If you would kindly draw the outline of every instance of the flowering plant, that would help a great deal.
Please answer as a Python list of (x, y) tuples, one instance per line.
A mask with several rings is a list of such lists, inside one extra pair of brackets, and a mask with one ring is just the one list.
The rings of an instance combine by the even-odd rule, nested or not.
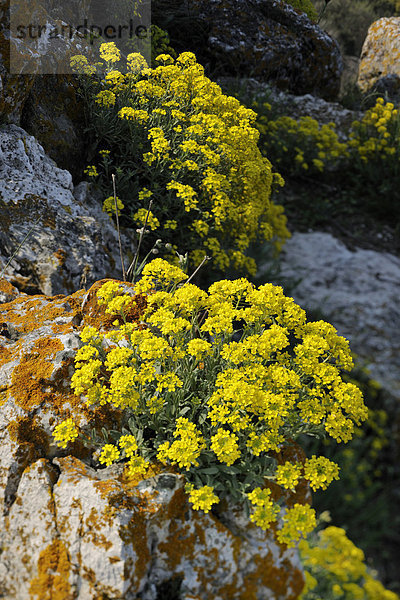
[(157, 237), (183, 254), (188, 251), (191, 265), (198, 266), (206, 255), (211, 255), (215, 268), (226, 271), (228, 267), (255, 274), (255, 264), (246, 252), (251, 242), (259, 237), (278, 244), (289, 236), (281, 208), (270, 203), (271, 188), (282, 181), (273, 175), (269, 161), (261, 155), (257, 145), (259, 134), (254, 125), (256, 114), (243, 106), (235, 98), (222, 94), (220, 87), (208, 79), (193, 53), (184, 52), (175, 60), (168, 54), (158, 55), (156, 69), (149, 68), (141, 55), (133, 52), (127, 56), (127, 74), (115, 68), (121, 57), (115, 45), (108, 43), (101, 46), (103, 76), (96, 76), (84, 57), (73, 57), (73, 63), (78, 71), (94, 75), (82, 79), (88, 111), (88, 132), (93, 135), (98, 152), (88, 175), (93, 177), (107, 199), (111, 194), (111, 172), (116, 174), (117, 193), (125, 212), (141, 228), (150, 199), (157, 230), (148, 232), (149, 248)]
[[(251, 509), (251, 520), (265, 529), (278, 520), (280, 507), (267, 484), (272, 482), (286, 490), (294, 490), (301, 479), (308, 480), (312, 489), (325, 488), (338, 476), (338, 466), (323, 456), (314, 456), (304, 461), (279, 461), (280, 452), (302, 434), (323, 434), (345, 443), (351, 438), (355, 425), (366, 419), (367, 413), (360, 390), (353, 384), (342, 381), (340, 371), (353, 366), (348, 343), (331, 325), (322, 321), (307, 323), (305, 312), (278, 288), (269, 283), (256, 288), (244, 278), (232, 281), (224, 280), (214, 283), (206, 292), (191, 284), (182, 270), (158, 258), (144, 267), (142, 279), (135, 285), (135, 297), (123, 292), (123, 283), (108, 281), (97, 292), (98, 301), (115, 320), (113, 329), (102, 334), (93, 326), (85, 327), (81, 333), (82, 347), (77, 351), (72, 386), (76, 395), (83, 395), (90, 406), (109, 404), (126, 412), (126, 423), (120, 432), (115, 432), (113, 443), (102, 445), (99, 462), (107, 466), (118, 460), (126, 460), (127, 474), (140, 478), (149, 476), (154, 460), (184, 472), (192, 508), (207, 511), (224, 496)], [(280, 542), (290, 545), (315, 526), (315, 512), (307, 505), (296, 504), (284, 513), (282, 526), (276, 534)], [(56, 426), (54, 436), (61, 447), (85, 432), (70, 419)], [(147, 305), (141, 322), (131, 322), (128, 316), (137, 304), (143, 305), (143, 297)]]
[(279, 108), (259, 97), (253, 101), (253, 107), (258, 113), (257, 127), (260, 132), (260, 149), (268, 156), (272, 163), (284, 176), (297, 178), (305, 175), (336, 186), (340, 180), (341, 196), (347, 203), (360, 204), (362, 209), (366, 207), (380, 216), (392, 215), (396, 217), (400, 214), (400, 118), (399, 107), (378, 97), (375, 105), (367, 110), (360, 121), (353, 121), (345, 139), (341, 140), (333, 123), (321, 125), (317, 120), (307, 116), (301, 116), (298, 120), (278, 113)]
[(345, 530), (331, 525), (316, 534), (315, 532), (306, 540), (301, 540), (299, 545), (300, 555), (305, 568), (306, 584), (299, 600), (318, 600), (322, 598), (326, 600), (399, 600), (399, 596), (395, 593), (384, 588), (381, 582), (376, 579), (376, 572), (372, 572), (367, 568), (363, 551), (357, 547), (353, 543), (346, 535)]

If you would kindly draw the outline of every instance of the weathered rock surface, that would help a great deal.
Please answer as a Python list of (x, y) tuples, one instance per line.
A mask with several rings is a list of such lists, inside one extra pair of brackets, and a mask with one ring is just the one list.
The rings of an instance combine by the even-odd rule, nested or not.
[[(60, 166), (73, 172), (74, 177), (78, 177), (81, 171), (83, 158), (83, 105), (77, 94), (77, 83), (72, 75), (50, 75), (49, 73), (67, 73), (54, 63), (55, 51), (50, 52), (50, 45), (57, 42), (53, 39), (43, 36), (35, 42), (31, 38), (28, 42), (15, 36), (16, 31), (10, 31), (10, 1), (0, 2), (0, 113), (6, 122), (20, 125), (37, 138), (49, 154)], [(76, 1), (60, 6), (53, 6), (53, 3), (41, 0), (37, 2), (27, 1), (20, 2), (22, 14), (20, 23), (25, 23), (27, 18), (51, 30), (62, 22), (83, 18), (87, 13), (89, 1)], [(68, 66), (69, 57), (75, 54), (84, 54), (91, 57), (91, 51), (84, 39), (74, 36), (70, 39), (65, 37), (61, 42), (59, 54)], [(11, 8), (15, 13), (19, 4), (14, 2)], [(19, 19), (16, 12), (15, 23)], [(29, 6), (29, 15), (25, 13)]]
[(310, 21), (306, 14), (298, 11), (282, 0), (238, 0), (234, 2), (227, 0), (155, 0), (152, 10), (154, 22), (169, 30), (172, 45), (180, 50), (185, 49), (195, 53), (199, 62), (210, 67), (218, 76), (229, 75), (245, 77), (251, 76), (262, 81), (273, 81), (278, 88), (298, 94), (310, 93), (329, 99), (335, 98), (339, 92), (342, 63), (338, 45), (329, 35)]
[[(50, 436), (56, 423), (70, 415), (83, 427), (118, 427), (122, 416), (118, 411), (89, 408), (70, 392), (70, 380), (79, 333), (83, 326), (91, 324), (104, 331), (112, 326), (113, 317), (105, 315), (104, 308), (97, 305), (95, 293), (101, 281), (87, 292), (81, 290), (69, 296), (26, 296), (1, 279), (0, 289), (6, 298), (15, 298), (0, 306), (2, 326), (0, 339), (0, 524), (0, 597), (18, 600), (155, 600), (161, 598), (180, 600), (295, 600), (304, 584), (296, 550), (285, 549), (276, 543), (272, 532), (266, 533), (255, 527), (243, 515), (227, 509), (218, 516), (190, 510), (184, 490), (182, 476), (155, 469), (153, 477), (137, 482), (127, 480), (120, 464), (101, 470), (85, 448), (76, 443), (71, 446), (72, 455), (55, 447)], [(286, 503), (304, 501), (306, 491), (287, 496)], [(140, 319), (143, 302), (137, 296), (137, 310), (128, 319)], [(134, 293), (131, 285), (126, 283), (126, 290)]]
[(339, 334), (349, 339), (351, 348), (368, 366), (372, 377), (396, 398), (400, 398), (400, 341), (396, 332), (400, 329), (400, 308), (399, 304), (400, 284), (400, 259), (390, 254), (361, 249), (349, 251), (344, 244), (327, 233), (313, 232), (311, 233), (294, 233), (292, 238), (285, 244), (281, 257), (281, 277), (298, 283), (290, 292), (294, 299), (307, 310), (321, 312), (338, 330)]
[(386, 17), (380, 19), (373, 23), (370, 27), (362, 49), (358, 80), (358, 84), (362, 91), (366, 92), (379, 82), (379, 80), (388, 76), (392, 76), (395, 80), (399, 79), (397, 87), (397, 91), (399, 91), (400, 85), (400, 17)]
[(120, 276), (121, 270), (118, 248), (117, 232), (109, 216), (102, 212), (101, 204), (94, 199), (87, 184), (83, 182), (74, 188), (70, 173), (57, 167), (34, 138), (15, 125), (7, 125), (0, 130), (0, 266), (4, 265), (31, 229), (30, 234), (6, 270), (7, 278), (20, 289), (32, 293), (58, 294), (74, 290), (86, 281), (90, 285), (96, 280), (110, 276)]

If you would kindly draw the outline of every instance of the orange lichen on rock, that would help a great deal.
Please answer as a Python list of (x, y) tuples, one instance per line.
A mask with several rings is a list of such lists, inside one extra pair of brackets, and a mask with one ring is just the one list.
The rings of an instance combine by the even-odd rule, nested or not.
[(261, 586), (269, 588), (274, 594), (276, 598), (285, 598), (285, 600), (296, 600), (304, 587), (304, 582), (302, 574), (299, 570), (294, 568), (288, 569), (284, 561), (281, 566), (277, 566), (271, 552), (267, 557), (263, 558), (256, 555), (254, 558), (255, 570), (244, 577), (243, 587), (240, 596), (240, 600), (257, 600), (258, 597), (257, 592)]
[(359, 68), (358, 85), (363, 92), (367, 92), (379, 79), (389, 75), (394, 75), (400, 77), (400, 38), (399, 34), (400, 22), (400, 17), (385, 17), (376, 21), (370, 25), (361, 53), (361, 59)]
[(43, 402), (44, 386), (46, 382), (52, 374), (54, 369), (53, 361), (56, 353), (64, 349), (62, 342), (58, 339), (48, 337), (37, 340), (27, 354), (22, 356), (19, 363), (14, 369), (12, 375), (11, 385), (9, 389), (9, 394), (13, 396), (16, 404), (28, 412), (37, 407)]
[(38, 574), (32, 581), (30, 587), (30, 593), (32, 600), (73, 600), (69, 579), (71, 567), (68, 556), (67, 550), (62, 540), (56, 538), (50, 545), (41, 552), (38, 563)]
[[(191, 526), (189, 522), (182, 520), (182, 516), (189, 509), (187, 496), (182, 488), (179, 488), (174, 494), (168, 506), (165, 516), (169, 521), (168, 535), (165, 541), (158, 544), (159, 551), (166, 553), (166, 563), (168, 568), (175, 573), (177, 568), (181, 563), (183, 558), (192, 560), (194, 556), (195, 546), (198, 536)], [(197, 515), (193, 514), (194, 520)]]
[[(101, 332), (111, 328), (116, 316), (105, 314), (105, 307), (98, 304), (96, 292), (107, 279), (93, 285), (88, 292), (80, 290), (69, 296), (58, 295), (53, 297), (20, 295), (9, 302), (2, 304), (2, 317), (14, 335), (4, 339), (0, 349), (0, 365), (9, 369), (7, 384), (0, 389), (0, 403), (4, 404), (7, 399), (31, 416), (33, 411), (41, 413), (34, 428), (37, 436), (41, 418), (48, 414), (47, 422), (52, 426), (57, 419), (74, 418), (79, 426), (82, 421), (92, 428), (98, 429), (102, 427), (115, 428), (120, 423), (122, 412), (110, 406), (95, 408), (89, 408), (82, 399), (73, 393), (70, 386), (71, 377), (74, 371), (74, 359), (70, 349), (77, 349), (80, 343), (78, 334), (87, 325), (95, 325)], [(143, 296), (135, 295), (133, 284), (120, 282), (124, 292), (132, 294), (132, 303), (128, 308), (125, 318), (132, 321), (139, 320), (147, 302)], [(22, 419), (11, 423), (10, 433), (18, 443), (26, 442), (33, 443), (33, 430)], [(1, 280), (1, 289), (8, 294), (13, 293), (13, 287), (4, 280)], [(78, 454), (82, 457), (86, 450), (75, 445), (73, 450), (79, 450)], [(43, 446), (46, 433), (41, 434), (41, 445)], [(50, 431), (47, 425), (47, 434), (50, 442)]]

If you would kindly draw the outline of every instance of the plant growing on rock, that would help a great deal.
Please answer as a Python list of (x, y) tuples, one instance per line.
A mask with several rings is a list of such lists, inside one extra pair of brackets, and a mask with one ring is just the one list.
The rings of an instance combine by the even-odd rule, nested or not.
[[(135, 286), (135, 297), (123, 292), (123, 283), (115, 281), (106, 282), (97, 292), (98, 302), (113, 321), (113, 329), (102, 335), (94, 326), (85, 327), (81, 334), (82, 346), (77, 352), (72, 385), (76, 395), (84, 397), (89, 406), (109, 405), (126, 411), (125, 425), (120, 432), (110, 432), (106, 440), (88, 440), (88, 444), (100, 445), (99, 462), (107, 466), (124, 459), (128, 476), (138, 479), (151, 475), (154, 461), (183, 472), (187, 482), (186, 489), (193, 507), (207, 512), (224, 497), (250, 509), (252, 521), (266, 530), (279, 519), (280, 504), (272, 489), (295, 490), (300, 481), (307, 480), (313, 490), (326, 488), (338, 475), (338, 466), (323, 456), (314, 456), (305, 460), (281, 460), (285, 450), (302, 434), (328, 435), (338, 441), (350, 441), (355, 427), (368, 417), (359, 388), (341, 379), (341, 369), (351, 369), (352, 361), (347, 342), (331, 325), (322, 321), (307, 323), (305, 312), (278, 288), (269, 283), (256, 288), (245, 279), (217, 281), (206, 292), (191, 284), (182, 270), (159, 258), (145, 266), (141, 280)], [(315, 526), (315, 513), (309, 506), (297, 503), (283, 512), (281, 526), (276, 532), (277, 540), (290, 546)], [(84, 439), (87, 432), (70, 418), (56, 426), (53, 435), (62, 448), (77, 437)], [(138, 302), (142, 305), (145, 300), (146, 309), (141, 322), (131, 322), (129, 316)]]
[(235, 98), (223, 95), (219, 86), (208, 79), (192, 53), (183, 53), (175, 60), (166, 53), (157, 57), (159, 66), (151, 70), (139, 54), (128, 54), (126, 75), (116, 68), (121, 56), (114, 44), (103, 44), (101, 48), (103, 77), (96, 76), (96, 67), (87, 64), (85, 57), (73, 57), (74, 65), (82, 72), (91, 75), (82, 79), (88, 114), (88, 130), (97, 144), (98, 154), (88, 174), (93, 176), (105, 200), (111, 196), (111, 173), (115, 173), (118, 196), (124, 208), (123, 214), (133, 219), (137, 226), (142, 226), (148, 203), (152, 199), (152, 226), (147, 239), (150, 248), (157, 238), (183, 253), (188, 252), (191, 264), (197, 266), (207, 254), (213, 257), (215, 267), (225, 272), (230, 266), (239, 271), (255, 273), (255, 262), (245, 253), (251, 241), (260, 238), (278, 244), (289, 236), (281, 208), (270, 203), (270, 193), (275, 180), (269, 161), (261, 155), (257, 145), (259, 135), (254, 125), (256, 114), (243, 106)]

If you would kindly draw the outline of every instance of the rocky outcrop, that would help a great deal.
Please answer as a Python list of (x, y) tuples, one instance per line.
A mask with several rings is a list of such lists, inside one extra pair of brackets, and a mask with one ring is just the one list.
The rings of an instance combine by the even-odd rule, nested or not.
[(400, 342), (398, 336), (393, 334), (400, 328), (400, 310), (398, 301), (400, 290), (400, 259), (390, 254), (361, 249), (349, 251), (344, 244), (328, 233), (312, 232), (310, 233), (294, 233), (292, 238), (285, 244), (281, 257), (280, 268), (280, 277), (288, 279), (291, 285), (290, 295), (307, 310), (316, 311), (321, 314), (337, 328), (339, 333), (349, 340), (352, 349), (360, 359), (366, 363), (372, 376), (393, 396), (400, 399)]
[[(362, 49), (358, 80), (358, 84), (362, 91), (367, 92), (376, 84), (386, 87), (389, 85), (389, 92), (391, 89), (391, 95), (400, 94), (400, 17), (380, 18), (370, 26)], [(380, 82), (381, 78), (385, 81)]]
[[(81, 174), (84, 153), (82, 132), (83, 128), (83, 106), (77, 94), (77, 83), (73, 75), (59, 75), (55, 73), (68, 73), (70, 56), (84, 53), (88, 56), (92, 55), (90, 48), (84, 39), (74, 36), (70, 39), (64, 38), (60, 43), (59, 56), (63, 56), (64, 64), (60, 65), (54, 62), (58, 50), (50, 47), (56, 41), (42, 38), (36, 41), (20, 39), (14, 27), (10, 29), (10, 1), (0, 2), (0, 112), (3, 121), (22, 126), (38, 139), (48, 153), (61, 167), (69, 169), (76, 178)], [(76, 20), (86, 14), (88, 0), (84, 2), (76, 0), (62, 8), (53, 6), (52, 2), (27, 2), (13, 3), (11, 8), (14, 12), (13, 23), (18, 23), (18, 8), (22, 14), (22, 24), (27, 19), (51, 30), (69, 18)]]
[(152, 11), (154, 22), (169, 30), (172, 45), (179, 50), (189, 50), (195, 53), (199, 62), (207, 66), (217, 77), (225, 76), (253, 77), (262, 81), (271, 81), (279, 88), (297, 94), (313, 94), (328, 99), (334, 99), (339, 92), (342, 61), (337, 43), (308, 18), (306, 14), (296, 10), (283, 0), (213, 0), (154, 0)]
[[(75, 351), (79, 343), (79, 333), (85, 325), (94, 325), (102, 331), (109, 329), (114, 319), (98, 306), (95, 293), (102, 281), (86, 292), (81, 290), (69, 296), (26, 296), (1, 279), (0, 292), (7, 303), (0, 305), (2, 325), (0, 336), (0, 546), (0, 597), (18, 600), (135, 600), (194, 600), (296, 600), (304, 584), (297, 553), (276, 543), (272, 530), (266, 533), (252, 525), (244, 515), (225, 506), (216, 514), (192, 511), (184, 493), (182, 476), (154, 465), (153, 476), (140, 482), (125, 478), (122, 464), (102, 469), (87, 448), (76, 442), (63, 452), (53, 444), (51, 433), (58, 421), (70, 416), (84, 428), (118, 428), (123, 415), (117, 410), (91, 409), (71, 393), (70, 384)], [(308, 491), (299, 485), (298, 491), (285, 497), (286, 505), (304, 500)], [(139, 321), (144, 304), (136, 296), (137, 312), (129, 318)], [(132, 284), (126, 284), (125, 290), (134, 295)]]
[[(107, 276), (121, 276), (117, 231), (109, 216), (102, 211), (101, 206), (84, 182), (74, 188), (70, 173), (57, 167), (34, 138), (15, 125), (6, 125), (0, 132), (0, 271), (12, 255), (17, 251), (5, 273), (9, 281), (24, 291), (35, 293), (55, 294), (68, 292)], [(133, 251), (126, 242), (124, 251)]]

